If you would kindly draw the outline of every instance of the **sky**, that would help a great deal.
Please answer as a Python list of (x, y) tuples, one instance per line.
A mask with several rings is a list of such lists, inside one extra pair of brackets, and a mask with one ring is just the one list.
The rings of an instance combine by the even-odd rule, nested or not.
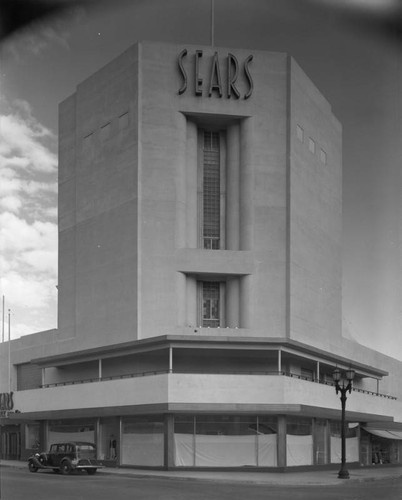
[[(332, 105), (332, 110), (343, 126), (343, 335), (402, 360), (402, 203), (401, 197), (402, 121), (402, 18), (398, 0), (214, 0), (214, 45), (286, 52), (292, 55)], [(57, 327), (57, 144), (59, 103), (73, 93), (78, 84), (138, 40), (153, 40), (186, 44), (211, 44), (211, 0), (122, 0), (86, 1), (77, 2), (60, 15), (43, 18), (11, 34), (0, 44), (0, 255), (1, 295), (5, 297), (5, 336), (8, 336), (8, 310), (10, 310), (11, 339)], [(69, 0), (53, 0), (65, 4)]]

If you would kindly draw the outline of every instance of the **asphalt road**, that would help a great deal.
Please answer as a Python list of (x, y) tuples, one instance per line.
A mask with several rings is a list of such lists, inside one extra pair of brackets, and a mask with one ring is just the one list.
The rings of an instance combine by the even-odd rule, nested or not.
[(380, 498), (388, 500), (400, 500), (402, 496), (402, 479), (369, 481), (362, 483), (345, 481), (336, 486), (303, 486), (299, 487), (271, 486), (256, 484), (232, 484), (219, 482), (176, 479), (164, 479), (149, 477), (141, 478), (118, 476), (99, 473), (94, 476), (89, 476), (84, 473), (65, 476), (46, 471), (33, 474), (25, 470), (3, 467), (0, 472), (1, 484), (1, 500), (28, 500), (33, 499), (42, 500), (46, 499), (57, 500), (160, 500), (290, 500), (324, 500), (376, 500)]

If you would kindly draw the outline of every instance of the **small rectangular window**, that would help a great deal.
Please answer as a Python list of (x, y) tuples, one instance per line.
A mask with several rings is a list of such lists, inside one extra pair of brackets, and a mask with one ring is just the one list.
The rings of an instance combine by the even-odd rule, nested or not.
[(297, 133), (297, 137), (299, 140), (299, 141), (303, 143), (304, 139), (304, 132), (303, 128), (299, 125), (297, 125), (296, 129)]
[(320, 158), (322, 163), (326, 165), (327, 163), (327, 156), (326, 152), (322, 149), (320, 151)]
[(315, 141), (311, 138), (309, 138), (309, 151), (314, 154), (315, 154)]
[(128, 112), (125, 113), (119, 116), (119, 129), (124, 129), (128, 127), (129, 123), (129, 116)]
[(111, 133), (111, 124), (110, 122), (101, 127), (101, 140), (103, 141), (109, 138)]
[(90, 133), (83, 137), (83, 147), (85, 148), (89, 148), (91, 146), (93, 138), (93, 132)]

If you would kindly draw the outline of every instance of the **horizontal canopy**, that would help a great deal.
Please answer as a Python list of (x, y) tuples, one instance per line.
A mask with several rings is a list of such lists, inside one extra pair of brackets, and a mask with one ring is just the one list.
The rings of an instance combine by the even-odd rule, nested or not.
[(376, 436), (383, 438), (395, 440), (402, 440), (402, 431), (393, 430), (377, 429), (373, 429), (365, 427), (364, 428), (365, 430), (370, 433)]

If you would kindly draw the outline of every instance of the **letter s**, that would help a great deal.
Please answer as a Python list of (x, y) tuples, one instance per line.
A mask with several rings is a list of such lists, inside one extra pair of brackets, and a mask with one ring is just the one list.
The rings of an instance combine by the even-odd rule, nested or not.
[(245, 61), (244, 65), (244, 69), (247, 80), (248, 80), (249, 88), (248, 92), (244, 95), (244, 99), (248, 99), (252, 94), (253, 90), (253, 82), (249, 69), (249, 65), (253, 59), (253, 55), (250, 55)]
[(187, 54), (187, 49), (183, 49), (183, 51), (179, 54), (178, 61), (180, 71), (183, 79), (183, 83), (181, 87), (178, 91), (179, 96), (180, 95), (182, 94), (186, 91), (187, 87), (187, 75), (183, 65), (183, 59)]

